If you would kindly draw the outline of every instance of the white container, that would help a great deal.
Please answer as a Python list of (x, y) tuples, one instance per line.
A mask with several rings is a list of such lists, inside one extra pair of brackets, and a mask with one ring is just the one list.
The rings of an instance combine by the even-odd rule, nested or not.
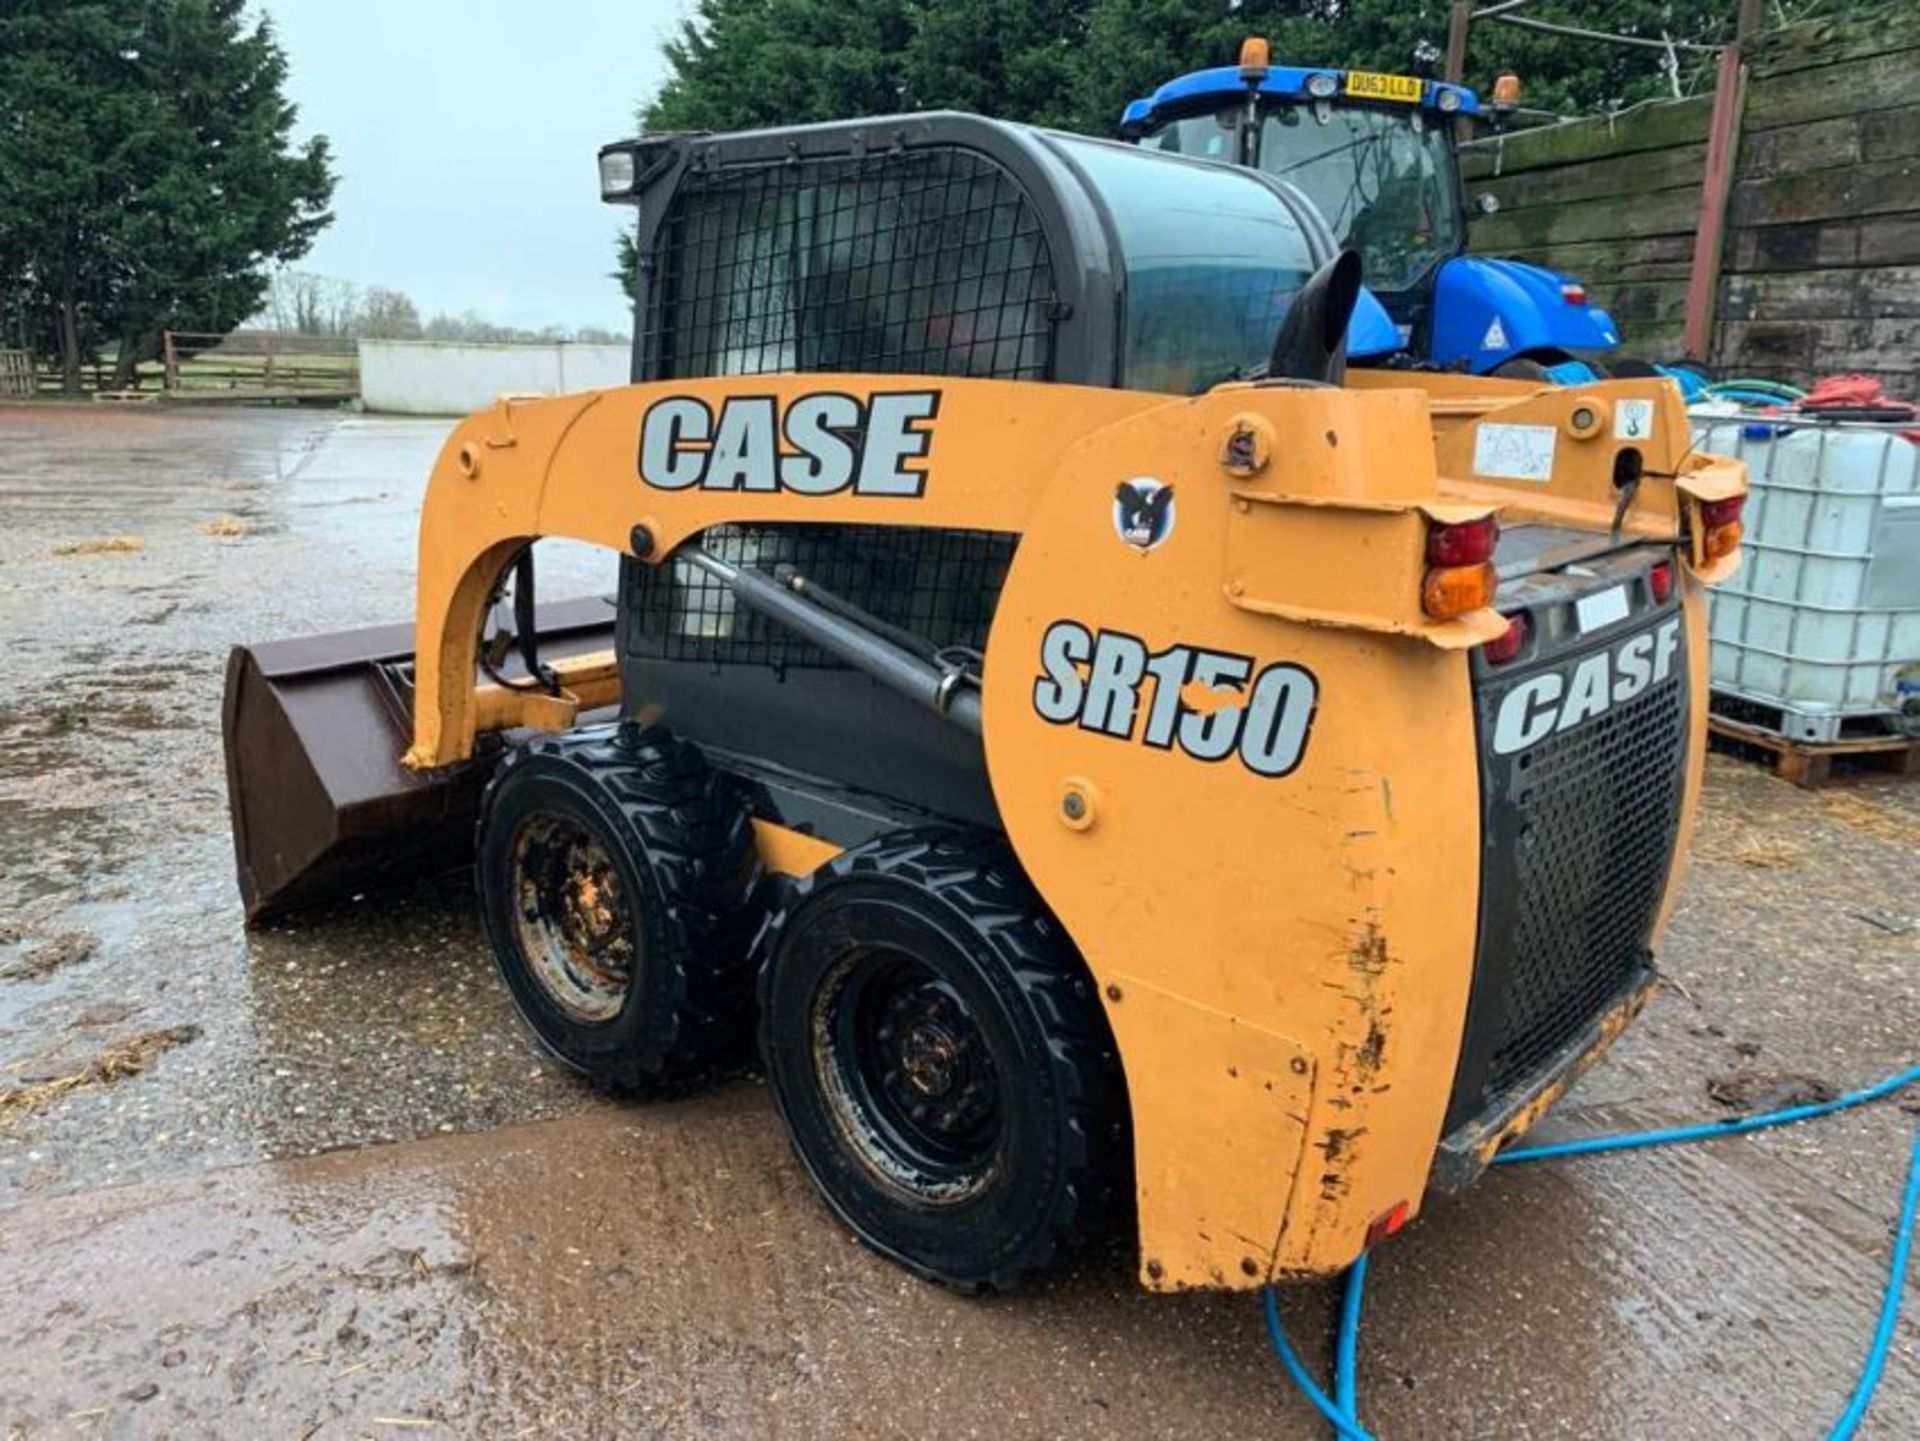
[(1753, 485), (1745, 510), (1745, 556), (1738, 575), (1710, 591), (1711, 678), (1714, 690), (1781, 711), (1778, 729), (1789, 738), (1819, 742), (1837, 739), (1850, 719), (1920, 727), (1920, 445), (1905, 438), (1898, 426), (1754, 416), (1726, 417), (1695, 411), (1692, 424), (1697, 449), (1746, 461)]

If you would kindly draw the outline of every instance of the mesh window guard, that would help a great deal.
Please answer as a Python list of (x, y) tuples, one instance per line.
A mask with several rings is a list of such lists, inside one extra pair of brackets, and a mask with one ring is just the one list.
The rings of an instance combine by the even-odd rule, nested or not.
[(683, 181), (656, 238), (642, 345), (653, 374), (668, 378), (794, 372), (920, 373), (1013, 379), (1049, 379), (1053, 364), (1052, 271), (1040, 222), (1023, 190), (999, 165), (976, 152), (947, 147), (690, 173)]
[[(984, 650), (993, 610), (1014, 551), (1015, 537), (991, 532), (874, 526), (786, 525), (724, 525), (704, 532), (703, 548), (729, 563), (773, 574), (790, 565), (812, 581), (885, 622), (926, 639), (932, 646)], [(665, 659), (794, 668), (840, 668), (840, 662), (797, 637), (778, 623), (738, 605), (722, 582), (684, 561), (671, 561), (659, 569), (634, 567), (633, 643), (642, 653)]]
[[(986, 156), (952, 146), (725, 168), (686, 176), (656, 237), (641, 347), (652, 374), (668, 378), (830, 371), (1048, 380), (1054, 366), (1053, 275), (1041, 222), (1017, 181)], [(880, 526), (726, 525), (707, 531), (700, 543), (723, 560), (771, 573), (786, 565), (879, 618), (940, 646), (981, 649), (1017, 538), (1001, 534)], [(839, 663), (776, 624), (738, 607), (722, 585), (685, 563), (633, 570), (634, 647), (656, 658), (790, 668), (837, 668)]]

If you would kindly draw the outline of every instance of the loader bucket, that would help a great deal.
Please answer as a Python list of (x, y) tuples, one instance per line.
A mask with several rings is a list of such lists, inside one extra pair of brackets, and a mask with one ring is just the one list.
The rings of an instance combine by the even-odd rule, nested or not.
[[(410, 771), (400, 763), (411, 736), (413, 626), (395, 624), (239, 647), (229, 657), (223, 706), (224, 749), (239, 886), (249, 923), (368, 886), (463, 865), (470, 859), (478, 800), (501, 748), (497, 738), (487, 737), (472, 760), (429, 773)], [(590, 598), (541, 605), (537, 621), (543, 657), (559, 658), (613, 647), (613, 609), (605, 599)], [(517, 662), (501, 668), (507, 676), (524, 675)]]

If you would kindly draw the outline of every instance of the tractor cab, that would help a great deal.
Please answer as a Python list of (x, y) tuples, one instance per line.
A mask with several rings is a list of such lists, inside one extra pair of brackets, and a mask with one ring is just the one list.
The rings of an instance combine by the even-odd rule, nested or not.
[[(1555, 378), (1590, 379), (1589, 361), (1619, 345), (1618, 331), (1608, 312), (1591, 304), (1575, 279), (1534, 265), (1465, 255), (1468, 228), (1453, 132), (1455, 119), (1484, 113), (1474, 90), (1417, 77), (1269, 64), (1265, 41), (1248, 40), (1239, 65), (1192, 72), (1129, 104), (1122, 118), (1122, 135), (1143, 147), (1254, 168), (1293, 185), (1319, 208), (1339, 243), (1361, 253), (1366, 282), (1396, 325), (1401, 356), (1450, 368), (1536, 377), (1566, 366)], [(1490, 108), (1496, 116), (1513, 107), (1517, 81)]]

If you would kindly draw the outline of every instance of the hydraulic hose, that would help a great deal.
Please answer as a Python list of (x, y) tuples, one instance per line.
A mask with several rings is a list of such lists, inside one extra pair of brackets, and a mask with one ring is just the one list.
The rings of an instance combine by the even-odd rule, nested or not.
[(1358, 1339), (1368, 1260), (1365, 1252), (1347, 1271), (1343, 1291), (1335, 1360), (1335, 1401), (1345, 1415), (1358, 1421), (1357, 1381)]
[(1829, 1434), (1828, 1441), (1849, 1441), (1865, 1416), (1884, 1371), (1892, 1345), (1914, 1241), (1916, 1220), (1920, 1215), (1920, 1133), (1916, 1135), (1911, 1155), (1902, 1209), (1889, 1268), (1889, 1278), (1869, 1354), (1849, 1403)]
[(1267, 1332), (1272, 1347), (1290, 1378), (1302, 1394), (1328, 1422), (1342, 1441), (1376, 1441), (1355, 1419), (1345, 1414), (1310, 1375), (1286, 1334), (1279, 1311), (1276, 1286), (1268, 1286), (1262, 1293)]
[(1593, 1137), (1504, 1151), (1494, 1157), (1494, 1165), (1649, 1148), (1725, 1136), (1746, 1134), (1829, 1115), (1875, 1101), (1920, 1081), (1920, 1065), (1903, 1070), (1874, 1085), (1841, 1095), (1829, 1101), (1792, 1107), (1761, 1115), (1681, 1127)]
[[(1920, 1081), (1920, 1064), (1873, 1084), (1821, 1103), (1791, 1107), (1766, 1114), (1695, 1125), (1592, 1137), (1507, 1151), (1493, 1158), (1498, 1165), (1648, 1148), (1750, 1133), (1830, 1115), (1875, 1101)], [(1376, 1441), (1359, 1421), (1357, 1402), (1357, 1350), (1367, 1262), (1365, 1254), (1346, 1272), (1335, 1351), (1335, 1392), (1330, 1397), (1312, 1377), (1286, 1335), (1275, 1286), (1263, 1291), (1263, 1305), (1269, 1342), (1294, 1384), (1344, 1441)], [(1826, 1441), (1851, 1441), (1870, 1406), (1890, 1356), (1920, 1217), (1920, 1135), (1915, 1134), (1879, 1316), (1865, 1362), (1846, 1407), (1829, 1432)]]

